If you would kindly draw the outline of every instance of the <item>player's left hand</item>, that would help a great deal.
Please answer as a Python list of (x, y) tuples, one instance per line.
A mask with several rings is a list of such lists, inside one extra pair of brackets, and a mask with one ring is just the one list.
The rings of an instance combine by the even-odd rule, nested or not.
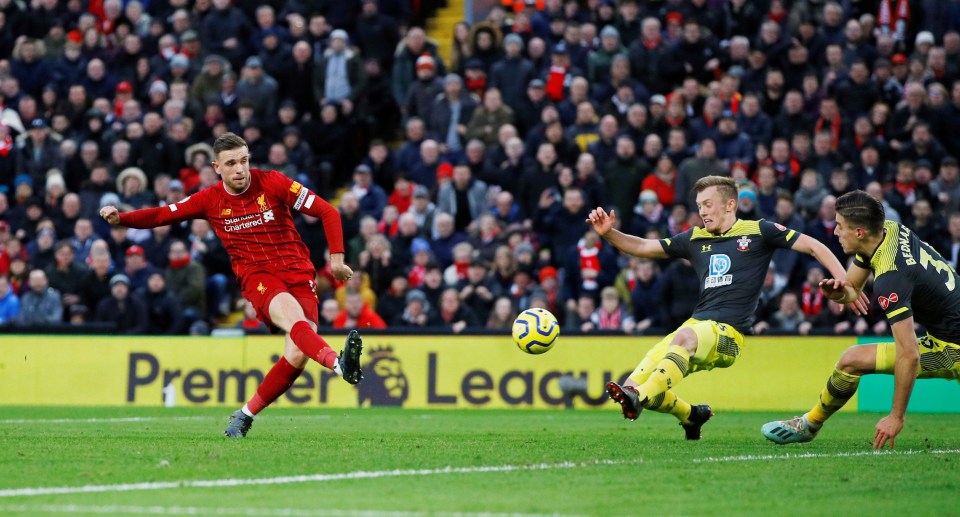
[(340, 282), (345, 282), (352, 278), (353, 272), (349, 266), (345, 264), (331, 264), (331, 271), (335, 279)]
[(846, 305), (848, 307), (858, 316), (864, 316), (868, 315), (869, 299), (864, 292), (860, 292), (857, 300)]
[(894, 440), (898, 433), (902, 430), (904, 423), (904, 419), (891, 414), (880, 420), (876, 426), (876, 431), (873, 445), (874, 449), (882, 449), (889, 439), (890, 449), (894, 449)]

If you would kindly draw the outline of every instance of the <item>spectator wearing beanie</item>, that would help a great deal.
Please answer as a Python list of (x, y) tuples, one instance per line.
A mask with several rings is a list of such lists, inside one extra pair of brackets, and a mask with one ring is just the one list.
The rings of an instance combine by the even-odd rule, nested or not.
[(522, 109), (523, 104), (527, 101), (525, 93), (530, 81), (535, 79), (535, 71), (531, 62), (522, 55), (524, 48), (524, 41), (518, 34), (512, 33), (504, 38), (505, 56), (492, 64), (488, 78), (489, 85), (501, 91), (504, 103), (517, 113)]

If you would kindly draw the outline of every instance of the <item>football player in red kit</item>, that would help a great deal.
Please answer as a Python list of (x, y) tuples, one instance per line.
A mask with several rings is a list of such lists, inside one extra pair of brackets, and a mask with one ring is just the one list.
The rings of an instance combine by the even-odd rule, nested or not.
[(338, 281), (347, 281), (354, 273), (344, 262), (344, 249), (340, 215), (334, 207), (299, 183), (276, 171), (250, 169), (248, 146), (242, 138), (232, 133), (225, 133), (214, 142), (214, 166), (222, 181), (170, 205), (121, 213), (113, 206), (102, 207), (100, 214), (109, 224), (137, 228), (150, 228), (167, 225), (190, 219), (206, 219), (219, 237), (231, 258), (232, 268), (241, 286), (243, 295), (256, 309), (258, 317), (269, 326), (287, 332), (283, 355), (267, 374), (252, 398), (231, 416), (225, 433), (227, 437), (243, 438), (251, 428), (254, 416), (285, 392), (302, 373), (308, 358), (314, 360), (342, 376), (348, 383), (357, 384), (361, 379), (360, 360), (362, 341), (356, 330), (349, 332), (344, 349), (339, 356), (317, 332), (318, 304), (314, 283), (315, 271), (308, 249), (295, 228), (289, 208), (321, 219), (329, 246), (331, 271)]

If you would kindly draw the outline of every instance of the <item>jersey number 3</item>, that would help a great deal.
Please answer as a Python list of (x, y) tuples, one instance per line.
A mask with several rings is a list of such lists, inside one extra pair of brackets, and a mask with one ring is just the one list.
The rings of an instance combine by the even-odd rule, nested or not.
[(929, 269), (928, 265), (932, 265), (937, 272), (940, 273), (945, 271), (947, 274), (947, 281), (944, 283), (949, 291), (953, 291), (956, 286), (955, 274), (950, 265), (942, 260), (934, 259), (932, 255), (925, 249), (921, 245), (919, 254), (920, 256), (919, 264), (925, 269)]

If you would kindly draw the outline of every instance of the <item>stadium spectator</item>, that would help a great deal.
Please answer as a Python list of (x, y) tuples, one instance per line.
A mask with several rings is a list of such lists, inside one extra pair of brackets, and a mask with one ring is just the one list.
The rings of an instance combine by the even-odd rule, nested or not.
[(385, 321), (391, 320), (397, 315), (402, 314), (405, 306), (405, 299), (407, 294), (410, 290), (409, 282), (405, 274), (401, 273), (395, 273), (390, 282), (389, 286), (378, 300), (378, 304), (379, 310), (384, 316)]
[(365, 303), (359, 292), (352, 291), (347, 293), (344, 308), (333, 322), (333, 328), (369, 328), (378, 329), (387, 328), (387, 325), (379, 315)]
[(40, 327), (58, 325), (63, 321), (63, 307), (60, 293), (49, 285), (44, 271), (39, 269), (29, 271), (29, 288), (20, 298), (20, 310), (15, 320), (16, 325), (24, 327)]
[(146, 306), (147, 324), (144, 333), (151, 335), (171, 335), (180, 334), (185, 331), (183, 314), (178, 299), (166, 288), (166, 280), (161, 272), (153, 272), (147, 279), (146, 287), (137, 292), (138, 296), (143, 300)]
[(373, 176), (370, 167), (364, 164), (360, 164), (354, 170), (352, 191), (359, 202), (359, 211), (361, 215), (370, 216), (377, 220), (381, 218), (388, 199), (386, 193), (380, 186), (373, 182)]
[(20, 302), (19, 298), (12, 288), (6, 275), (0, 275), (0, 327), (8, 326), (18, 318), (20, 311)]
[(167, 255), (169, 266), (165, 275), (166, 282), (182, 307), (186, 318), (191, 322), (206, 317), (207, 298), (206, 291), (206, 276), (204, 267), (200, 262), (193, 260), (184, 242), (176, 239), (170, 245)]
[(601, 304), (591, 316), (591, 321), (597, 330), (619, 331), (630, 335), (636, 327), (636, 323), (632, 315), (623, 305), (619, 295), (615, 287), (609, 286), (603, 289), (600, 294)]
[(432, 307), (429, 303), (425, 294), (420, 289), (411, 289), (405, 296), (406, 305), (402, 312), (395, 315), (391, 323), (391, 327), (414, 327), (423, 328), (428, 326)]
[(375, 293), (383, 293), (389, 286), (392, 278), (401, 270), (394, 257), (389, 240), (384, 235), (373, 235), (367, 242), (366, 249), (360, 253), (357, 263), (359, 267), (369, 278), (370, 289)]
[(458, 291), (453, 288), (443, 290), (440, 300), (439, 306), (434, 312), (430, 322), (434, 325), (447, 327), (455, 334), (459, 334), (468, 328), (475, 328), (482, 327), (480, 321), (472, 310), (461, 303)]
[(143, 301), (136, 295), (131, 293), (129, 279), (126, 275), (119, 273), (110, 279), (111, 296), (106, 297), (99, 302), (96, 308), (94, 319), (96, 321), (110, 324), (115, 333), (125, 335), (137, 335), (145, 333), (148, 324), (146, 307)]
[(496, 297), (500, 297), (500, 289), (489, 275), (485, 263), (482, 259), (476, 258), (470, 261), (465, 277), (455, 285), (458, 290), (461, 303), (475, 313), (480, 322), (488, 321), (493, 316), (492, 312)]
[(453, 180), (440, 189), (437, 195), (437, 208), (441, 213), (451, 215), (454, 221), (454, 230), (458, 232), (467, 232), (474, 230), (474, 224), (486, 210), (487, 203), (486, 199), (487, 185), (482, 181), (473, 177), (469, 167), (465, 165), (458, 165), (453, 168)]

